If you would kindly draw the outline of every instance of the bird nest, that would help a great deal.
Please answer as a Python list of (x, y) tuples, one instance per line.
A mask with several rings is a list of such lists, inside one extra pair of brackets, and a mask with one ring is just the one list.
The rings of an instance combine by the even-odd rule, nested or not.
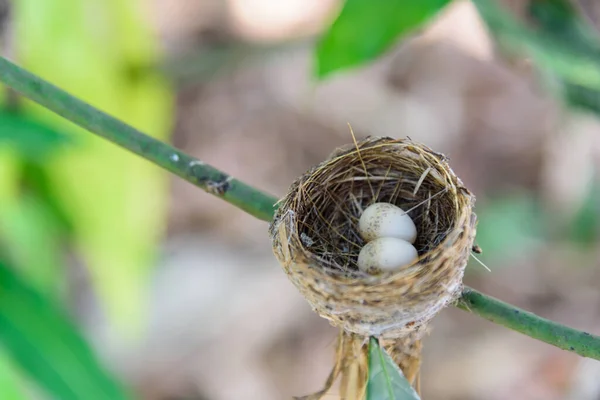
[[(418, 333), (435, 314), (459, 296), (462, 286), (462, 278), (475, 235), (476, 216), (473, 212), (474, 198), (448, 165), (446, 157), (408, 139), (368, 138), (350, 146), (336, 150), (327, 160), (309, 170), (293, 183), (288, 193), (279, 203), (275, 218), (270, 227), (274, 252), (288, 276), (318, 314), (350, 333), (387, 339), (397, 339)], [(366, 274), (357, 268), (358, 253), (365, 243), (358, 232), (358, 222), (363, 209), (376, 202), (392, 203), (407, 211), (417, 227), (418, 234), (415, 243), (419, 256), (417, 261), (405, 268), (375, 276)]]

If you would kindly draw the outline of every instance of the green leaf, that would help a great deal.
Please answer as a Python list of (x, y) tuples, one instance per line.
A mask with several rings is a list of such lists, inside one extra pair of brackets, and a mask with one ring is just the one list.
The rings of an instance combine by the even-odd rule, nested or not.
[(544, 215), (539, 205), (531, 195), (524, 193), (502, 198), (497, 198), (487, 204), (483, 203), (478, 211), (477, 242), (484, 251), (487, 259), (502, 256), (509, 254), (516, 256), (520, 253), (528, 251), (533, 241), (542, 236), (545, 230)]
[(317, 77), (322, 78), (336, 71), (359, 65), (372, 60), (384, 53), (402, 36), (412, 32), (426, 22), (451, 0), (347, 0), (339, 16), (317, 45), (316, 53), (317, 63)]
[(420, 400), (419, 396), (406, 379), (400, 369), (394, 362), (390, 356), (379, 346), (377, 339), (371, 337), (369, 344), (369, 367), (366, 397), (366, 400)]
[(42, 163), (49, 154), (61, 146), (69, 142), (69, 137), (63, 133), (58, 131), (23, 114), (4, 111), (0, 111), (0, 145), (7, 144), (15, 148), (21, 157), (31, 162)]
[(43, 157), (28, 162), (23, 160), (23, 155), (13, 147), (2, 147), (0, 153), (0, 246), (10, 263), (24, 272), (29, 282), (43, 293), (59, 299), (64, 293), (65, 287), (63, 261), (64, 242), (70, 231), (70, 222), (48, 188), (47, 177), (44, 173)]
[(33, 195), (24, 195), (12, 202), (5, 202), (0, 212), (0, 242), (5, 248), (4, 252), (14, 266), (18, 266), (25, 274), (30, 284), (43, 293), (58, 299), (63, 291), (65, 283), (64, 279), (63, 258), (61, 242), (64, 237), (64, 231), (49, 205), (40, 198)]
[(53, 397), (62, 400), (118, 400), (127, 398), (123, 389), (107, 372), (99, 363), (92, 350), (73, 325), (52, 301), (42, 296), (28, 285), (14, 272), (4, 264), (0, 262), (0, 341), (16, 363)]
[(0, 146), (0, 210), (5, 207), (7, 202), (15, 201), (18, 197), (21, 191), (21, 188), (19, 184), (19, 179), (21, 171), (21, 160), (14, 148), (7, 146)]
[(600, 237), (600, 182), (595, 182), (590, 187), (583, 204), (574, 217), (568, 228), (569, 239), (576, 243), (593, 248)]
[(21, 375), (12, 361), (2, 348), (0, 351), (0, 391), (3, 400), (27, 400), (31, 398), (27, 392), (24, 380), (22, 379)]
[(597, 56), (600, 49), (600, 42), (598, 42), (598, 35), (594, 30), (579, 14), (577, 10), (569, 0), (531, 0), (528, 5), (527, 9), (527, 13), (534, 23), (534, 30), (541, 34), (553, 37), (556, 40), (567, 46), (576, 47), (579, 51), (595, 53)]
[(589, 111), (600, 115), (600, 90), (592, 89), (583, 86), (570, 83), (565, 83), (563, 90), (563, 95), (569, 104), (574, 107)]
[[(72, 225), (72, 243), (89, 271), (95, 288), (110, 323), (117, 327), (122, 338), (131, 337), (142, 327), (142, 310), (148, 280), (156, 253), (158, 240), (164, 229), (168, 191), (167, 175), (145, 161), (93, 136), (57, 115), (29, 101), (23, 101), (23, 110), (67, 133), (77, 140), (78, 145), (65, 150), (45, 167), (51, 192)], [(94, 1), (91, 8), (89, 0), (21, 0), (14, 3), (15, 36), (20, 38), (15, 44), (19, 63), (58, 86), (106, 112), (162, 140), (168, 139), (172, 120), (172, 94), (166, 81), (147, 66), (156, 64), (158, 56), (157, 43), (143, 14), (139, 0), (116, 0)]]
[(492, 0), (473, 0), (480, 14), (492, 32), (506, 51), (529, 55), (542, 70), (540, 77), (545, 80), (548, 88), (567, 101), (570, 105), (596, 112), (600, 109), (600, 49), (600, 39), (596, 33), (577, 13), (570, 3), (563, 0), (533, 0), (528, 8), (529, 16), (533, 21), (535, 28), (529, 28), (500, 7)]
[[(536, 32), (552, 39), (554, 43), (560, 43), (564, 46), (575, 49), (580, 53), (594, 58), (597, 71), (600, 71), (600, 38), (595, 30), (582, 18), (571, 2), (563, 0), (534, 0), (529, 4), (528, 13), (536, 25)], [(561, 94), (570, 105), (600, 114), (600, 92), (598, 87), (590, 87), (563, 77), (562, 81)]]

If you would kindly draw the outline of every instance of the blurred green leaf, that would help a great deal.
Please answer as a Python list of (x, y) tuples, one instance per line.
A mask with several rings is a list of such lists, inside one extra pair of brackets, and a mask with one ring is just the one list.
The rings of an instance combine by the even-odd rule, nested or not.
[[(93, 136), (40, 106), (24, 100), (23, 107), (29, 113), (76, 138), (78, 145), (64, 151), (45, 166), (50, 192), (72, 225), (72, 240), (89, 270), (109, 320), (121, 329), (132, 333), (141, 326), (141, 310), (158, 240), (165, 225), (167, 190), (167, 175), (145, 161)], [(157, 43), (143, 14), (138, 0), (111, 0), (91, 2), (84, 0), (21, 0), (14, 3), (16, 54), (21, 65), (93, 105), (155, 137), (166, 140), (170, 132), (172, 119), (172, 94), (164, 79), (146, 66), (157, 64)]]
[(390, 48), (400, 37), (413, 31), (426, 22), (451, 0), (346, 0), (341, 12), (333, 24), (318, 43), (316, 51), (317, 67), (317, 77), (322, 78), (336, 71), (358, 65), (374, 59)]
[(473, 0), (480, 14), (505, 50), (531, 56), (535, 62), (542, 70), (540, 76), (545, 80), (548, 87), (574, 106), (597, 112), (600, 108), (599, 97), (597, 93), (600, 89), (600, 41), (597, 34), (578, 14), (573, 6), (565, 0), (534, 0), (529, 3), (528, 13), (533, 22), (533, 27), (528, 27), (499, 6), (495, 0)]
[[(532, 0), (528, 9), (528, 13), (535, 23), (537, 33), (553, 39), (554, 43), (560, 43), (564, 46), (574, 48), (579, 52), (594, 57), (596, 68), (600, 72), (600, 38), (597, 33), (580, 15), (571, 2), (564, 0)], [(600, 114), (600, 92), (596, 86), (588, 87), (578, 82), (574, 82), (568, 79), (562, 79), (561, 94), (570, 105)]]
[(0, 351), (0, 393), (3, 400), (26, 400), (31, 399), (25, 388), (23, 380), (18, 372), (16, 367), (12, 361), (2, 348)]
[(28, 280), (38, 291), (58, 299), (62, 293), (65, 284), (61, 243), (65, 233), (52, 210), (42, 198), (32, 195), (20, 196), (17, 202), (6, 203), (0, 213), (0, 243), (4, 245), (6, 256), (10, 259), (12, 264), (17, 266), (25, 273)]
[(567, 0), (532, 0), (528, 3), (527, 14), (533, 21), (533, 30), (544, 35), (550, 36), (563, 45), (574, 47), (583, 52), (588, 52), (598, 55), (600, 48), (600, 44), (597, 34), (587, 21), (583, 19), (571, 1)]
[(13, 201), (18, 197), (20, 191), (19, 180), (21, 169), (21, 160), (15, 148), (8, 146), (0, 146), (0, 212), (5, 207), (5, 203)]
[(127, 398), (123, 389), (106, 371), (99, 363), (92, 350), (75, 328), (51, 300), (45, 298), (35, 291), (3, 263), (0, 263), (0, 341), (19, 366), (25, 371), (42, 387), (55, 398), (63, 400), (118, 400)]
[(570, 239), (575, 242), (587, 246), (592, 246), (596, 245), (600, 236), (600, 184), (597, 182), (589, 187), (590, 189), (583, 204), (571, 222), (568, 231)]
[(490, 202), (482, 204), (478, 210), (477, 243), (483, 250), (486, 258), (501, 256), (508, 254), (515, 255), (521, 252), (527, 251), (533, 240), (540, 238), (545, 230), (544, 216), (536, 200), (527, 193), (504, 198), (497, 198)]
[(590, 111), (597, 114), (600, 114), (600, 91), (595, 89), (591, 89), (583, 86), (570, 83), (566, 83), (563, 88), (562, 92), (564, 97), (571, 106)]
[(406, 379), (400, 369), (394, 362), (390, 356), (379, 346), (377, 339), (371, 337), (369, 344), (369, 357), (368, 378), (366, 396), (366, 400), (420, 400), (419, 396)]
[(22, 157), (32, 162), (40, 163), (43, 162), (45, 157), (60, 146), (63, 145), (69, 141), (68, 136), (44, 124), (40, 123), (25, 115), (6, 111), (0, 111), (0, 145), (7, 144), (14, 147)]
[(62, 204), (58, 201), (48, 176), (47, 169), (43, 164), (31, 163), (26, 161), (22, 163), (20, 185), (21, 195), (27, 194), (36, 197), (48, 210), (57, 227), (56, 229), (61, 231), (61, 234), (66, 235), (72, 233), (73, 225), (69, 218), (68, 210), (64, 209)]
[(43, 174), (43, 158), (37, 158), (34, 162), (23, 161), (21, 152), (12, 147), (1, 146), (0, 157), (0, 245), (12, 264), (22, 269), (37, 289), (44, 293), (58, 298), (63, 295), (64, 281), (62, 254), (62, 242), (69, 231), (69, 225), (59, 207), (48, 192)]

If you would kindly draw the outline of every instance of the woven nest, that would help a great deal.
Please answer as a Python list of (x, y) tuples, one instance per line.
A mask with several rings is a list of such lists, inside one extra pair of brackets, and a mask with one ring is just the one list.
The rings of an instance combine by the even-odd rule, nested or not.
[[(270, 230), (275, 254), (290, 279), (318, 314), (350, 333), (365, 337), (374, 336), (383, 339), (397, 339), (418, 334), (432, 317), (461, 294), (463, 273), (474, 241), (476, 217), (473, 212), (474, 198), (450, 168), (444, 156), (410, 140), (399, 140), (388, 138), (369, 138), (334, 152), (329, 159), (314, 167), (297, 179), (280, 203)], [(415, 223), (418, 234), (415, 244), (419, 259), (407, 268), (374, 276), (359, 271), (356, 264), (359, 251), (365, 243), (358, 232), (358, 221), (363, 210), (375, 201), (392, 203), (407, 211)]]

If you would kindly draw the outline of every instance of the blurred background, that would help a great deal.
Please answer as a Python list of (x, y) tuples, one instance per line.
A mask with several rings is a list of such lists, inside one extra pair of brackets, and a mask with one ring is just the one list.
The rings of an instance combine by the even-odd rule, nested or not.
[[(448, 155), (454, 170), (477, 197), (479, 257), (492, 272), (473, 261), (467, 268), (466, 283), (483, 292), (577, 329), (600, 334), (600, 121), (592, 112), (568, 107), (541, 84), (528, 58), (502, 56), (471, 2), (455, 0), (419, 33), (401, 42), (376, 62), (317, 82), (313, 77), (315, 38), (332, 23), (343, 2), (337, 0), (0, 0), (1, 54), (95, 106), (255, 186), (281, 197), (295, 177), (325, 158), (337, 146), (350, 142), (349, 122), (358, 136), (410, 137)], [(320, 390), (333, 364), (336, 329), (314, 314), (281, 271), (272, 254), (266, 224), (53, 115), (2, 87), (0, 121), (0, 253), (33, 291), (66, 310), (108, 369), (142, 400), (279, 400)], [(583, 359), (450, 307), (435, 318), (431, 333), (425, 340), (421, 385), (423, 398), (430, 400), (563, 399), (600, 400), (600, 362)], [(27, 370), (0, 348), (0, 397), (6, 399), (46, 398)], [(579, 5), (589, 22), (600, 21), (598, 2), (581, 0)], [(527, 0), (506, 0), (502, 4), (523, 19)], [(43, 338), (54, 327), (40, 326)]]

